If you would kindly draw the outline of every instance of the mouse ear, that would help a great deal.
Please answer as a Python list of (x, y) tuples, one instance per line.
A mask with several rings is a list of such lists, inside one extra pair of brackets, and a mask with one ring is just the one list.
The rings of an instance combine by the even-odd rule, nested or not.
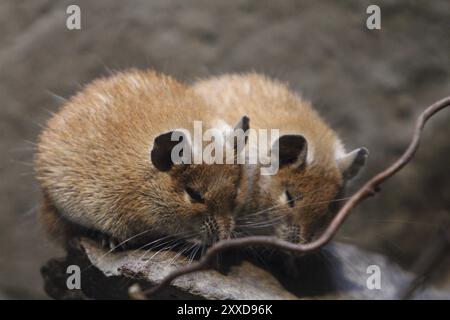
[(279, 166), (280, 168), (287, 165), (290, 165), (298, 168), (304, 166), (306, 162), (308, 150), (308, 144), (306, 139), (301, 135), (288, 134), (290, 135), (284, 135), (280, 137), (273, 143), (272, 148), (272, 152), (278, 152)]
[(364, 165), (368, 156), (368, 150), (363, 147), (354, 150), (337, 159), (337, 164), (339, 168), (343, 175), (344, 179), (350, 179), (356, 176)]
[(190, 164), (192, 159), (192, 150), (189, 131), (182, 129), (176, 129), (176, 130), (167, 132), (155, 137), (150, 156), (152, 164), (160, 171), (169, 171), (174, 164)]
[[(248, 139), (248, 134), (247, 130), (249, 130), (249, 125), (250, 119), (245, 115), (238, 121), (233, 130), (233, 135), (231, 135), (233, 141), (231, 141), (233, 145), (234, 149), (235, 155), (237, 155), (244, 149)], [(240, 139), (235, 137), (244, 137)]]
[(245, 133), (249, 128), (249, 124), (250, 120), (248, 116), (244, 115), (237, 123), (234, 128), (234, 130), (242, 129)]

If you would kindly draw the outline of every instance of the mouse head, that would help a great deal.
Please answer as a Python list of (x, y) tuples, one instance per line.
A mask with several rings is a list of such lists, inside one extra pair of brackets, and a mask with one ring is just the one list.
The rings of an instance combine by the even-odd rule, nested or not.
[(366, 148), (360, 148), (331, 161), (308, 161), (308, 141), (301, 135), (283, 135), (272, 145), (272, 152), (277, 151), (279, 155), (279, 170), (274, 176), (260, 176), (259, 181), (261, 207), (263, 215), (259, 216), (259, 221), (264, 218), (265, 222), (258, 225), (268, 227), (265, 231), (276, 235), (282, 239), (296, 243), (305, 243), (310, 241), (326, 227), (337, 211), (343, 194), (345, 183), (356, 175), (363, 166), (368, 154)]
[[(164, 190), (168, 202), (161, 205), (166, 207), (165, 219), (160, 219), (159, 228), (164, 233), (174, 235), (178, 234), (189, 242), (205, 245), (210, 245), (214, 242), (232, 237), (235, 225), (236, 199), (241, 180), (242, 166), (238, 164), (214, 163), (208, 163), (192, 164), (195, 151), (189, 137), (184, 129), (176, 129), (169, 132), (164, 133), (156, 137), (151, 152), (151, 160), (154, 167), (164, 174), (168, 182), (169, 187)], [(234, 129), (224, 134), (225, 141), (229, 141), (228, 136), (238, 130), (247, 131), (249, 122), (247, 117), (243, 117), (238, 123)], [(243, 151), (234, 145), (234, 154)]]

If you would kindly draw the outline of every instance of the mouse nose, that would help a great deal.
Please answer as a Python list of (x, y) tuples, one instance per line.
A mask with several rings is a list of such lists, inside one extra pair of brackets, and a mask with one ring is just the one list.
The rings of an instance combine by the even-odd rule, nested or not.
[(285, 233), (285, 239), (290, 242), (295, 243), (300, 243), (302, 239), (301, 233), (301, 229), (299, 225), (298, 224), (294, 224), (290, 226), (289, 227)]
[(221, 240), (230, 239), (235, 226), (234, 219), (229, 215), (220, 215), (216, 218), (218, 230), (218, 236), (219, 240)]
[(209, 216), (204, 222), (204, 227), (205, 233), (204, 235), (206, 243), (210, 245), (216, 242), (221, 240), (230, 239), (235, 225), (234, 220), (230, 215), (218, 215), (214, 216)]

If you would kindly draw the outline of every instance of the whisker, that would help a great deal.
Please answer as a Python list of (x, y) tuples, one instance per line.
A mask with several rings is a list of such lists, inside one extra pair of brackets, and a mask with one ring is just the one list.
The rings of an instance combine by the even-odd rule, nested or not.
[(268, 221), (252, 223), (248, 223), (241, 226), (248, 228), (263, 228), (273, 226), (280, 223), (286, 217), (282, 216), (277, 217)]
[[(303, 208), (320, 204), (325, 204), (342, 201), (350, 199), (352, 197), (346, 197), (344, 198), (336, 199), (328, 201), (315, 202), (304, 204), (306, 205), (299, 206), (296, 208)], [(288, 200), (287, 202), (267, 209), (265, 211), (273, 210), (281, 206), (283, 206), (287, 203), (289, 202)], [(242, 218), (237, 220), (242, 220), (244, 221), (249, 220), (247, 215), (243, 217)], [(284, 215), (280, 215), (280, 217), (284, 217), (290, 213), (285, 213)], [(290, 200), (291, 201), (295, 201), (295, 197), (294, 199)]]
[(323, 188), (319, 189), (318, 189), (306, 194), (303, 194), (299, 196), (295, 197), (290, 200), (286, 201), (285, 203), (281, 203), (265, 209), (263, 210), (252, 213), (245, 215), (245, 217), (249, 217), (256, 216), (261, 214), (279, 207), (281, 207), (289, 203), (297, 200), (305, 196), (305, 195), (309, 195), (313, 192), (321, 190)]
[(175, 247), (184, 241), (185, 241), (194, 235), (198, 233), (194, 231), (190, 231), (192, 232), (183, 232), (176, 235), (177, 236), (173, 235), (167, 236), (158, 240), (154, 241), (139, 248), (136, 251), (148, 246), (153, 243), (161, 241), (161, 240), (169, 238), (169, 240), (151, 247), (144, 252), (144, 254), (138, 259), (143, 259), (150, 251), (155, 249), (161, 246), (167, 245), (173, 243), (175, 244), (171, 247)]
[[(283, 203), (265, 209), (251, 214), (245, 215), (246, 216), (242, 218), (247, 218), (256, 216), (261, 215), (261, 214), (275, 209), (281, 207), (285, 205), (285, 203)], [(296, 199), (293, 199), (289, 201), (293, 201)]]
[[(100, 262), (108, 255), (113, 253), (116, 248), (121, 246), (135, 238), (152, 231), (152, 229), (148, 229), (144, 231), (132, 236), (121, 242), (114, 248), (111, 249), (102, 255), (99, 259)], [(170, 235), (157, 239), (138, 248), (132, 251), (136, 252), (146, 247), (155, 243), (157, 243), (164, 240), (164, 239), (171, 238), (175, 236), (179, 237), (184, 234), (193, 234), (196, 232), (184, 232), (174, 235)], [(89, 268), (93, 266), (92, 262), (90, 265), (86, 267), (83, 271), (85, 271), (89, 269)], [(159, 243), (156, 247), (170, 242), (167, 242), (167, 241), (160, 244)], [(153, 247), (148, 250), (154, 249), (155, 247), (154, 247)], [(143, 256), (141, 256), (142, 260)]]
[(200, 245), (196, 245), (196, 248), (192, 253), (189, 258), (189, 263), (190, 265), (193, 261), (193, 260), (200, 249), (201, 247)]
[[(168, 251), (177, 246), (178, 244), (179, 243), (174, 243), (174, 244), (166, 246), (157, 251), (151, 256), (146, 260), (145, 259), (146, 264), (148, 263), (155, 257), (160, 253), (164, 251)], [(152, 250), (150, 249), (146, 251), (144, 255), (139, 258), (139, 260), (143, 260), (147, 254)]]
[(170, 260), (169, 264), (172, 265), (183, 253), (187, 252), (195, 247), (195, 244), (187, 244)]
[[(151, 229), (148, 229), (144, 231), (130, 237), (123, 241), (119, 243), (116, 247), (119, 247), (132, 240), (133, 239), (135, 239), (137, 237), (147, 233), (151, 231)], [(113, 248), (111, 249), (103, 255), (101, 256), (99, 260), (103, 259), (105, 257), (109, 254), (113, 252), (116, 248)]]
[[(169, 235), (146, 244), (140, 247), (133, 252), (136, 252), (157, 242), (158, 244), (155, 246), (151, 246), (149, 249), (145, 250), (144, 254), (138, 260), (142, 260), (148, 253), (149, 252), (161, 246), (167, 245), (175, 242), (175, 245), (180, 244), (178, 243), (182, 241), (187, 239), (192, 235), (196, 233), (194, 232), (185, 232), (178, 234), (174, 239), (174, 235)], [(169, 238), (169, 241), (165, 241), (161, 243), (159, 243), (158, 242), (168, 238)], [(181, 234), (185, 235), (181, 237)]]
[(347, 200), (351, 198), (351, 196), (347, 197), (332, 200), (328, 201), (323, 201), (311, 203), (309, 203), (298, 207), (301, 208), (317, 205), (320, 204), (325, 204), (337, 202), (343, 201)]
[[(145, 263), (143, 267), (147, 265), (150, 261), (160, 253), (164, 251), (166, 251), (170, 250), (177, 245), (177, 243), (173, 244), (173, 245), (162, 248), (152, 255), (149, 259), (145, 261)], [(141, 268), (134, 272), (133, 273), (129, 280), (127, 282), (136, 277), (136, 275), (143, 269)], [(142, 256), (138, 259), (140, 260), (144, 259), (144, 256), (152, 249), (150, 249), (146, 251), (143, 256)]]

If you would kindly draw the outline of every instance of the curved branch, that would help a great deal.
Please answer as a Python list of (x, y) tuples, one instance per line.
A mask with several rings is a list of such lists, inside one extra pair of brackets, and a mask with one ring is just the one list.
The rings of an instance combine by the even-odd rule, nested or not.
[(381, 172), (376, 175), (358, 190), (345, 204), (339, 211), (328, 227), (319, 238), (312, 242), (305, 244), (295, 244), (274, 237), (266, 236), (254, 236), (220, 241), (210, 247), (202, 258), (198, 261), (186, 266), (177, 269), (164, 278), (159, 284), (147, 290), (138, 293), (134, 287), (133, 298), (144, 299), (158, 292), (177, 278), (187, 274), (203, 270), (208, 269), (213, 258), (222, 251), (234, 248), (240, 248), (255, 245), (264, 245), (293, 252), (300, 253), (310, 252), (319, 249), (330, 241), (339, 229), (353, 208), (365, 199), (375, 194), (382, 183), (394, 175), (410, 162), (418, 148), (421, 136), (425, 123), (436, 113), (450, 105), (450, 96), (438, 101), (425, 109), (417, 119), (412, 139), (407, 149), (398, 160)]

